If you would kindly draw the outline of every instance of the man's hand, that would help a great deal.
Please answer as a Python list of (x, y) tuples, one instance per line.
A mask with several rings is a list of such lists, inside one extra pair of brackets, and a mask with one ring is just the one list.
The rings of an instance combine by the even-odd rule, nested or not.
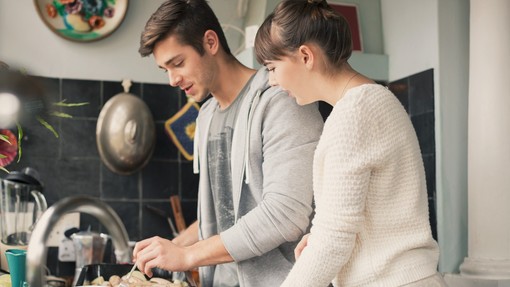
[(192, 269), (192, 267), (188, 262), (187, 252), (185, 252), (185, 247), (178, 246), (169, 240), (157, 236), (137, 242), (133, 251), (133, 260), (136, 264), (139, 270), (151, 277), (153, 276), (151, 269), (155, 267), (172, 271), (186, 271)]
[(301, 240), (296, 247), (294, 251), (295, 257), (297, 261), (303, 251), (306, 247), (308, 243), (308, 239), (310, 235), (310, 233), (309, 233), (305, 235), (304, 235)]

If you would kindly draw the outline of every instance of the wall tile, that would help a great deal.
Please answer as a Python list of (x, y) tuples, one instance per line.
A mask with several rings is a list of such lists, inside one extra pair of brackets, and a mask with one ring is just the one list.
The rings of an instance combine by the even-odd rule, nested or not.
[(152, 199), (168, 199), (172, 195), (178, 194), (179, 190), (179, 165), (177, 162), (173, 162), (151, 161), (142, 171), (142, 183), (143, 197), (145, 200)]
[(143, 89), (143, 94), (142, 99), (146, 102), (154, 117), (155, 121), (165, 121), (175, 114), (180, 108), (181, 104), (181, 97), (180, 90), (169, 85), (153, 84), (143, 84), (142, 91)]
[[(130, 240), (138, 241), (143, 238), (140, 237), (140, 227), (141, 229), (140, 220), (140, 203), (136, 201), (137, 202), (113, 201), (108, 200), (104, 202), (112, 207), (112, 208), (121, 218), (124, 225), (128, 234)], [(102, 232), (109, 234), (108, 229), (102, 229)]]
[(62, 79), (62, 91), (61, 93), (62, 99), (69, 103), (75, 103), (88, 102), (88, 104), (84, 106), (76, 107), (62, 108), (63, 111), (72, 115), (76, 118), (97, 118), (100, 110), (101, 88), (101, 82), (88, 80), (80, 80)]
[(436, 189), (435, 180), (436, 172), (435, 163), (436, 165), (435, 159), (435, 155), (433, 154), (429, 154), (427, 155), (422, 155), (423, 159), (426, 176), (426, 180), (428, 197), (430, 198), (434, 198), (436, 193)]
[(176, 146), (167, 133), (163, 123), (156, 123), (155, 127), (156, 129), (156, 140), (154, 152), (151, 158), (158, 160), (167, 160), (171, 159), (173, 160), (177, 160), (179, 152)]
[(96, 132), (97, 120), (95, 119), (73, 119), (66, 119), (61, 121), (61, 128), (62, 132), (61, 136), (62, 156), (68, 158), (75, 157), (86, 158), (93, 157), (98, 158), (99, 154), (97, 148), (95, 132)]
[(437, 241), (438, 240), (437, 231), (437, 223), (436, 214), (435, 199), (430, 199), (428, 200), (429, 210), (429, 220), (431, 227), (432, 234), (433, 238)]
[(102, 163), (101, 166), (101, 182), (102, 190), (101, 197), (107, 199), (139, 199), (141, 195), (141, 188), (138, 184), (140, 176), (140, 171), (134, 173), (130, 175), (121, 175), (109, 170), (107, 166)]
[(430, 154), (435, 153), (435, 139), (434, 124), (435, 116), (433, 111), (427, 113), (415, 116), (411, 116), (411, 120), (415, 129), (417, 135), (421, 150), (422, 154)]
[(144, 227), (142, 233), (142, 238), (146, 238), (155, 236), (159, 236), (165, 238), (172, 239), (173, 237), (169, 224), (166, 218), (159, 215), (153, 211), (147, 208), (148, 205), (152, 206), (166, 212), (166, 215), (171, 217), (171, 219), (175, 227), (175, 219), (174, 219), (169, 199), (165, 201), (158, 202), (144, 201), (142, 209), (143, 225)]
[(181, 164), (181, 184), (182, 182), (181, 191), (181, 198), (184, 200), (190, 200), (197, 199), (198, 195), (199, 175), (193, 173), (193, 163), (187, 161), (182, 163)]
[[(120, 93), (124, 93), (124, 89), (122, 85), (122, 81), (115, 82), (113, 81), (103, 81), (103, 93), (102, 91), (103, 98), (101, 103), (101, 107), (110, 99)], [(132, 82), (132, 84), (129, 90), (129, 94), (130, 93), (141, 98), (142, 88), (141, 89), (142, 85), (141, 83)]]
[(433, 72), (433, 68), (425, 71), (415, 74), (409, 77), (409, 112), (412, 116), (419, 115), (430, 112), (434, 112), (434, 91)]
[(392, 82), (388, 84), (388, 89), (394, 93), (394, 94), (399, 100), (404, 107), (407, 113), (408, 112), (409, 114), (409, 82), (407, 77), (403, 79)]

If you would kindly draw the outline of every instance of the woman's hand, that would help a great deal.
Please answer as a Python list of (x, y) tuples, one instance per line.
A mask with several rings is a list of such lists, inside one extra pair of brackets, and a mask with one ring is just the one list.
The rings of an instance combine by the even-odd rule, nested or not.
[(153, 275), (151, 269), (155, 267), (171, 271), (186, 271), (191, 269), (187, 262), (187, 252), (185, 252), (185, 247), (178, 246), (169, 240), (157, 236), (137, 242), (133, 251), (133, 261), (136, 262), (138, 269), (150, 277)]
[(305, 235), (304, 235), (301, 240), (296, 247), (294, 251), (295, 257), (297, 261), (303, 251), (306, 247), (308, 243), (308, 239), (310, 235), (310, 233), (309, 233)]

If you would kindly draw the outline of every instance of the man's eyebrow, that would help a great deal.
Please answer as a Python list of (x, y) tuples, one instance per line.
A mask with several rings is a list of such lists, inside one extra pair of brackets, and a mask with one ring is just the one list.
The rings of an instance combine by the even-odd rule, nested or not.
[[(170, 64), (177, 58), (181, 55), (180, 54), (178, 55), (177, 55), (171, 58), (164, 62), (164, 66), (166, 66)], [(158, 65), (159, 68), (164, 69), (166, 68), (163, 67)]]

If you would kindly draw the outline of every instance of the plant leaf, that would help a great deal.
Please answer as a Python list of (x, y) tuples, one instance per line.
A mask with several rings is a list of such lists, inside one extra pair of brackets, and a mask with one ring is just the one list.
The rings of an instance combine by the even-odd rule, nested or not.
[(48, 129), (54, 134), (56, 138), (59, 138), (59, 135), (52, 126), (43, 119), (40, 117), (38, 116), (36, 117), (39, 122), (45, 127)]
[(9, 137), (7, 135), (1, 134), (0, 135), (0, 140), (6, 142), (11, 145), (13, 144), (9, 141)]
[(66, 113), (58, 112), (55, 111), (50, 114), (50, 115), (63, 118), (73, 118), (73, 116)]
[(18, 158), (17, 162), (19, 162), (21, 158), (22, 152), (21, 145), (21, 141), (23, 137), (23, 131), (21, 126), (18, 122), (17, 124), (18, 134)]
[(0, 165), (0, 170), (1, 170), (7, 173), (10, 173), (8, 170), (1, 166)]
[(59, 102), (53, 104), (57, 106), (68, 107), (72, 107), (88, 105), (89, 103), (90, 102), (73, 103), (66, 103), (66, 99), (63, 100)]
[(3, 159), (8, 157), (2, 154), (0, 154), (0, 159)]

